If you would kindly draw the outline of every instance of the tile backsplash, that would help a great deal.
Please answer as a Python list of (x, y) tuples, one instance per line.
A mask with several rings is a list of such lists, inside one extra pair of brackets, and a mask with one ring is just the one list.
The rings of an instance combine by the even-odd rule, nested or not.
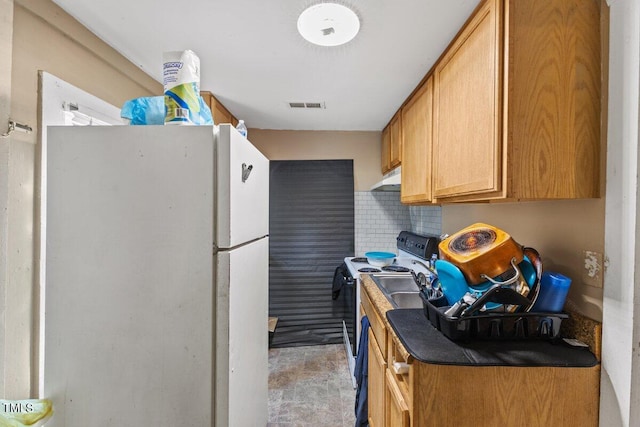
[(396, 252), (396, 237), (401, 230), (410, 230), (420, 234), (441, 234), (441, 208), (437, 206), (408, 206), (400, 203), (400, 192), (354, 192), (355, 228), (355, 256), (361, 256), (367, 251), (385, 251)]
[(440, 206), (410, 206), (409, 209), (412, 227), (412, 231), (418, 234), (432, 235), (436, 235), (438, 236), (442, 234), (442, 217), (441, 213), (442, 211)]

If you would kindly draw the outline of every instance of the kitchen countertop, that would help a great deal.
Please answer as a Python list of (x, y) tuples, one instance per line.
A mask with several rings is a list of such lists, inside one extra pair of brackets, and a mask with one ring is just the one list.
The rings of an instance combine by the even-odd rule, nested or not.
[(375, 283), (368, 275), (363, 275), (363, 286), (383, 318), (387, 328), (398, 349), (407, 361), (416, 360), (426, 363), (435, 364), (488, 366), (541, 366), (564, 367), (591, 367), (597, 364), (598, 360), (587, 348), (573, 347), (563, 342), (553, 343), (542, 340), (512, 341), (488, 341), (454, 342), (435, 329), (424, 315), (421, 309), (394, 309)]
[(415, 359), (425, 363), (437, 364), (485, 366), (540, 366), (563, 367), (592, 367), (598, 363), (596, 358), (587, 348), (571, 346), (563, 341), (554, 343), (544, 340), (495, 341), (485, 340), (475, 340), (467, 342), (455, 342), (446, 337), (431, 324), (421, 309), (397, 309), (386, 312), (387, 318), (399, 340), (407, 350)]
[(392, 332), (391, 337), (396, 343), (398, 351), (400, 352), (404, 360), (410, 362), (414, 358), (407, 350), (394, 332), (391, 325), (388, 320), (386, 314), (389, 311), (394, 310), (394, 308), (384, 294), (380, 290), (369, 274), (364, 274), (360, 276), (363, 288), (365, 288), (371, 300), (375, 307), (379, 312), (381, 318), (385, 324), (386, 329)]

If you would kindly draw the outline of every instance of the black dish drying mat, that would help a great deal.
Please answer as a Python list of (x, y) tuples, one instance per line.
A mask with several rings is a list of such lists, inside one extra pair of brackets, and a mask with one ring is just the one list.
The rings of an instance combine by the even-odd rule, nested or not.
[(415, 359), (425, 363), (436, 364), (484, 366), (561, 367), (591, 367), (598, 364), (597, 358), (586, 348), (573, 347), (561, 340), (554, 342), (541, 340), (501, 341), (486, 341), (454, 342), (445, 336), (433, 326), (425, 316), (422, 309), (397, 309), (386, 312), (387, 318), (399, 339), (407, 350)]

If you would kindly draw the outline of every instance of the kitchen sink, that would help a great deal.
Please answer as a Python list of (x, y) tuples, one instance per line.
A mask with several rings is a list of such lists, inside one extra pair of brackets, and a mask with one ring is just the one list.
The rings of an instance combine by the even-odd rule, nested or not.
[(419, 292), (396, 292), (389, 295), (391, 299), (392, 305), (394, 305), (398, 308), (423, 308), (423, 303), (420, 297)]
[(423, 304), (419, 294), (419, 288), (415, 281), (411, 275), (383, 275), (373, 274), (371, 277), (378, 287), (386, 297), (394, 308), (422, 308)]
[(373, 279), (382, 291), (390, 294), (396, 292), (418, 292), (419, 289), (415, 281), (411, 275), (376, 275), (372, 275)]

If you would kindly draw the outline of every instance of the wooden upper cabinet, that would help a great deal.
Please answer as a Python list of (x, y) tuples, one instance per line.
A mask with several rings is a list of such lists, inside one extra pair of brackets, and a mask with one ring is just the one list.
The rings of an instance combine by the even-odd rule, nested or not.
[(237, 126), (238, 121), (226, 108), (223, 104), (219, 102), (211, 92), (205, 91), (201, 91), (200, 93), (203, 98), (205, 103), (210, 107), (212, 113), (214, 124), (218, 125), (222, 123), (230, 123), (234, 126)]
[(493, 0), (485, 2), (453, 43), (435, 68), (434, 103), (434, 194), (436, 198), (461, 195), (494, 192), (501, 189), (501, 111), (501, 41), (501, 1)]
[(508, 91), (505, 95), (507, 162), (507, 177), (510, 182), (508, 197), (525, 199), (582, 198), (600, 197), (600, 188), (602, 51), (601, 44), (600, 1), (580, 0), (526, 1), (510, 0), (508, 10), (508, 38), (506, 42), (510, 67), (506, 70)]
[(439, 202), (502, 199), (554, 199), (599, 197), (600, 179), (601, 48), (600, 23), (600, 2), (592, 0), (484, 0), (435, 67), (434, 74), (434, 138), (433, 142), (434, 196)]
[(383, 129), (381, 137), (381, 172), (384, 174), (391, 170), (390, 161), (391, 134), (391, 125), (389, 125)]
[(402, 126), (400, 116), (400, 112), (398, 112), (390, 122), (390, 168), (393, 169), (401, 164), (402, 148)]
[(402, 132), (401, 127), (400, 112), (398, 111), (391, 120), (382, 132), (381, 159), (381, 170), (383, 174), (387, 173), (401, 164), (401, 142)]
[(429, 78), (414, 94), (401, 110), (402, 144), (401, 203), (422, 203), (431, 201), (432, 197), (432, 143), (433, 109), (433, 79)]

